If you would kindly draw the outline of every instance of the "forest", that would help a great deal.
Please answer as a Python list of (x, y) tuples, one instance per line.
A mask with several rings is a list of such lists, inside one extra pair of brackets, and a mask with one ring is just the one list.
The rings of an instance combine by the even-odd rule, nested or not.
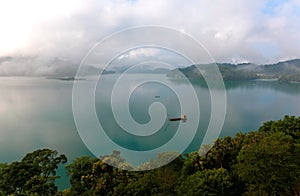
[[(132, 166), (124, 160), (118, 151), (114, 151), (112, 155), (97, 158), (85, 156), (77, 158), (68, 164), (66, 156), (50, 149), (40, 149), (25, 155), (22, 160), (9, 163), (0, 163), (0, 195), (55, 195), (60, 196), (83, 195), (185, 195), (285, 195), (300, 195), (300, 117), (286, 116), (282, 120), (264, 122), (258, 130), (245, 133), (239, 133), (232, 137), (227, 136), (216, 140), (213, 144), (200, 146), (200, 150), (180, 155), (167, 165), (152, 170), (142, 171), (133, 171), (127, 170)], [(65, 164), (66, 171), (70, 178), (70, 188), (59, 191), (54, 181), (60, 177), (55, 173), (61, 164)], [(164, 153), (159, 155), (157, 159), (166, 159), (171, 153)], [(105, 163), (123, 164), (116, 168)], [(149, 162), (140, 167), (147, 167), (153, 163)]]

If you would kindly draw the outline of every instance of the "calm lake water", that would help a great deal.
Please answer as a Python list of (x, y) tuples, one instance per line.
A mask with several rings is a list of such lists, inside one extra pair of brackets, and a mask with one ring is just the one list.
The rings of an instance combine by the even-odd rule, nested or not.
[[(113, 86), (118, 75), (105, 75), (98, 83), (95, 93), (95, 109), (98, 120), (108, 136), (115, 144), (127, 149), (142, 151), (154, 149), (162, 146), (173, 138), (181, 124), (186, 131), (185, 135), (193, 134), (188, 131), (190, 125), (199, 121), (193, 115), (194, 110), (200, 110), (200, 119), (198, 129), (192, 141), (184, 151), (198, 150), (210, 118), (210, 95), (208, 89), (200, 82), (192, 83), (197, 95), (199, 109), (194, 102), (186, 103), (184, 110), (180, 106), (180, 101), (177, 95), (190, 96), (187, 91), (191, 86), (185, 81), (169, 79), (163, 75), (139, 74), (127, 74), (121, 83), (123, 87), (119, 88)], [(72, 93), (73, 81), (68, 81), (42, 78), (18, 77), (0, 77), (0, 162), (10, 162), (19, 160), (27, 153), (40, 148), (50, 148), (67, 155), (70, 162), (77, 157), (86, 155), (94, 156), (85, 145), (80, 136), (92, 134), (93, 126), (87, 125), (86, 133), (78, 132), (72, 113)], [(300, 84), (280, 84), (276, 82), (256, 81), (249, 82), (226, 82), (227, 104), (227, 112), (224, 125), (219, 137), (232, 136), (238, 132), (247, 132), (251, 130), (257, 130), (262, 123), (269, 120), (276, 120), (282, 118), (286, 115), (300, 115)], [(127, 130), (134, 130), (135, 123), (128, 122), (128, 107), (130, 115), (135, 122), (145, 126), (145, 130), (141, 130), (141, 136), (135, 137)], [(90, 83), (96, 81), (98, 77), (89, 77), (77, 81), (83, 90), (90, 88)], [(169, 123), (166, 117), (179, 117), (182, 113), (189, 114), (186, 124), (177, 122)], [(62, 177), (58, 182), (60, 189), (68, 187), (68, 181), (61, 167), (59, 173)], [(111, 154), (111, 149), (104, 146), (99, 155)], [(147, 135), (147, 125), (150, 121), (149, 128), (155, 128), (157, 132)], [(125, 157), (135, 162), (146, 159), (150, 157), (140, 157), (136, 159), (132, 157)], [(133, 90), (128, 100), (121, 94), (129, 92), (131, 86)], [(105, 138), (96, 138), (100, 146), (105, 143)], [(154, 81), (146, 83), (138, 83), (146, 78)], [(169, 88), (168, 83), (176, 86), (176, 92)], [(153, 104), (159, 102), (166, 107), (163, 111), (161, 105)], [(175, 143), (180, 146), (181, 139), (177, 139)], [(167, 149), (178, 149), (173, 145)], [(111, 105), (111, 100), (115, 108), (114, 113)], [(113, 100), (111, 98), (112, 93), (116, 93)], [(117, 119), (115, 110), (117, 110)], [(112, 91), (114, 88), (117, 92)], [(86, 96), (83, 92), (82, 96)]]

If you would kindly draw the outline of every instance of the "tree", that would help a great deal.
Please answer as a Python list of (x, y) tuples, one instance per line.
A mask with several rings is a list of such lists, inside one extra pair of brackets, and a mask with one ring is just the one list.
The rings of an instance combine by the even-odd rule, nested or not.
[(261, 132), (252, 132), (246, 137), (243, 147), (238, 156), (237, 171), (240, 178), (245, 182), (247, 189), (247, 195), (293, 195), (298, 180), (300, 175), (300, 145), (295, 143), (292, 137), (279, 132), (268, 135)]
[(231, 181), (230, 175), (228, 171), (226, 169), (222, 168), (217, 168), (219, 169), (211, 169), (196, 172), (195, 174), (188, 176), (184, 182), (182, 182), (180, 186), (178, 186), (176, 190), (178, 195), (190, 196), (197, 195), (217, 195), (215, 196), (224, 195), (229, 195), (228, 190), (232, 187), (233, 183)]
[[(117, 185), (114, 189), (114, 195), (174, 195), (175, 193), (174, 189), (178, 184), (180, 175), (180, 171), (183, 165), (183, 159), (178, 153), (170, 152), (158, 154), (156, 158), (148, 162), (144, 163), (137, 167), (138, 170), (143, 170), (135, 172), (123, 170), (118, 169), (115, 175), (114, 182)], [(162, 165), (165, 166), (158, 167)], [(167, 163), (167, 165), (163, 165)]]
[[(73, 176), (71, 179), (73, 179), (73, 182), (77, 182), (78, 186), (77, 191), (81, 186), (80, 194), (91, 195), (114, 195), (115, 189), (118, 189), (118, 185), (122, 186), (122, 183), (127, 182), (131, 172), (129, 171), (120, 169), (120, 168), (127, 169), (131, 169), (133, 168), (130, 164), (126, 163), (124, 158), (120, 156), (120, 152), (116, 151), (112, 151), (114, 152), (110, 155), (102, 156), (101, 159), (90, 159), (87, 157), (77, 160), (75, 164), (72, 164), (68, 167)], [(80, 167), (87, 167), (86, 172), (82, 172)], [(80, 180), (80, 186), (78, 181)], [(70, 190), (74, 190), (73, 188)]]
[(166, 165), (174, 167), (181, 168), (183, 161), (183, 160), (179, 153), (177, 152), (161, 152), (163, 153), (159, 153), (156, 157), (148, 162), (142, 163), (141, 165), (137, 166), (136, 170), (140, 171), (149, 170), (161, 167)]
[(58, 156), (58, 152), (54, 150), (48, 149), (40, 149), (30, 153), (26, 154), (26, 155), (22, 160), (22, 162), (26, 162), (27, 163), (38, 166), (40, 170), (40, 175), (41, 175), (47, 178), (51, 175), (55, 176), (56, 174), (56, 169), (58, 169), (58, 165), (61, 163), (63, 164), (67, 162), (67, 157), (63, 154), (62, 154)]
[(0, 163), (0, 195), (5, 195), (7, 190), (8, 189), (10, 188), (6, 186), (8, 185), (6, 184), (5, 183), (6, 173), (9, 166), (7, 163)]
[(292, 137), (293, 139), (300, 140), (300, 115), (299, 117), (291, 116), (287, 116), (287, 114), (284, 118), (284, 119), (276, 121), (269, 121), (264, 123), (259, 129), (259, 131), (269, 133), (281, 132), (287, 135), (293, 136)]
[(200, 157), (198, 152), (190, 152), (192, 153), (185, 154), (184, 159), (183, 165), (181, 170), (181, 174), (183, 178), (187, 178), (186, 177), (195, 173), (200, 170), (202, 170), (201, 162), (200, 161)]
[(200, 156), (199, 160), (201, 167), (202, 170), (205, 169), (221, 168), (225, 168), (230, 171), (231, 171), (232, 167), (236, 162), (236, 158), (242, 146), (245, 135), (240, 133), (238, 133), (234, 138), (227, 136), (226, 137), (217, 139), (214, 143), (213, 147), (206, 153), (201, 156)]
[(52, 150), (46, 149), (42, 150), (38, 150), (27, 154), (21, 161), (17, 161), (10, 164), (2, 164), (0, 167), (0, 193), (3, 193), (5, 195), (13, 194), (22, 195), (22, 194), (29, 195), (33, 194), (44, 195), (54, 195), (57, 190), (57, 188), (54, 183), (56, 178), (60, 176), (54, 176), (58, 167), (58, 164), (67, 162), (65, 155), (57, 156), (57, 152)]
[(72, 163), (71, 163), (65, 167), (67, 171), (67, 173), (70, 177), (70, 184), (72, 185), (71, 190), (73, 194), (80, 195), (89, 190), (92, 188), (92, 184), (87, 182), (83, 182), (82, 178), (84, 177), (82, 176), (88, 176), (92, 174), (92, 172), (93, 164), (98, 161), (100, 160), (96, 158), (91, 158), (87, 156), (86, 156), (75, 159)]
[(57, 192), (57, 188), (54, 183), (54, 182), (49, 183), (47, 178), (43, 176), (36, 175), (27, 180), (26, 183), (24, 185), (24, 189), (25, 195), (31, 195), (34, 193), (36, 193), (38, 195), (53, 195)]
[[(179, 173), (178, 170), (173, 169), (177, 167), (168, 167), (168, 165), (166, 165), (166, 166), (152, 170), (137, 173), (132, 180), (130, 180), (126, 186), (124, 186), (123, 190), (125, 190), (122, 195), (133, 195), (137, 196), (142, 195), (174, 195), (175, 193), (175, 189), (178, 184), (179, 177)], [(121, 194), (117, 194), (115, 195), (119, 195)]]
[(32, 165), (22, 162), (16, 162), (18, 161), (11, 163), (10, 165), (6, 165), (4, 168), (2, 165), (2, 168), (0, 180), (0, 187), (1, 191), (5, 193), (5, 195), (12, 194), (19, 194), (23, 193), (25, 183), (34, 176), (39, 174), (38, 168)]
[(114, 183), (113, 185), (114, 171), (114, 167), (110, 165), (107, 164), (101, 160), (99, 160), (93, 164), (92, 171), (93, 172), (89, 175), (83, 177), (82, 180), (84, 181), (91, 182), (92, 184), (92, 188), (91, 190), (97, 195), (112, 195), (113, 191)]

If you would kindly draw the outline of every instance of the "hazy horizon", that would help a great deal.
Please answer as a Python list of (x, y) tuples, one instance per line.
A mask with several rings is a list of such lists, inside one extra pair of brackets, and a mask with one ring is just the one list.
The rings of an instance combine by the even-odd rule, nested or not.
[[(300, 0), (294, 0), (255, 0), (250, 2), (246, 1), (237, 2), (233, 0), (224, 2), (220, 0), (212, 2), (207, 0), (182, 2), (178, 1), (162, 1), (130, 0), (108, 1), (85, 0), (43, 1), (31, 0), (25, 1), (14, 0), (0, 2), (0, 21), (2, 25), (0, 33), (0, 73), (23, 75), (35, 72), (42, 73), (65, 66), (76, 65), (81, 62), (90, 49), (95, 45), (111, 34), (125, 29), (150, 25), (167, 27), (186, 34), (192, 37), (206, 48), (216, 62), (237, 63), (251, 62), (257, 64), (266, 64), (298, 58), (300, 49), (300, 38), (297, 34), (300, 30)], [(164, 51), (151, 48), (145, 49), (141, 48), (121, 55), (123, 61), (129, 61), (135, 58), (146, 58), (150, 55), (165, 58), (174, 58), (174, 63), (181, 63), (172, 55), (167, 55)], [(15, 57), (21, 59), (16, 62), (5, 61), (5, 57)], [(100, 56), (96, 65), (100, 67), (104, 66)], [(118, 44), (110, 46), (113, 51)], [(130, 43), (131, 38), (129, 34), (127, 38)], [(56, 64), (55, 59), (61, 60)], [(146, 35), (151, 37), (160, 35)]]

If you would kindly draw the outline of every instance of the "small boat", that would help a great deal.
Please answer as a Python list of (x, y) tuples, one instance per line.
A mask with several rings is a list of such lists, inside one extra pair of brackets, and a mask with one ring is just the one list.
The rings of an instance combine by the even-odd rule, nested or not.
[(187, 116), (186, 115), (182, 115), (182, 117), (169, 118), (168, 120), (171, 121), (181, 121), (186, 122), (187, 118)]
[(155, 98), (160, 98), (160, 96), (158, 95), (156, 95)]

